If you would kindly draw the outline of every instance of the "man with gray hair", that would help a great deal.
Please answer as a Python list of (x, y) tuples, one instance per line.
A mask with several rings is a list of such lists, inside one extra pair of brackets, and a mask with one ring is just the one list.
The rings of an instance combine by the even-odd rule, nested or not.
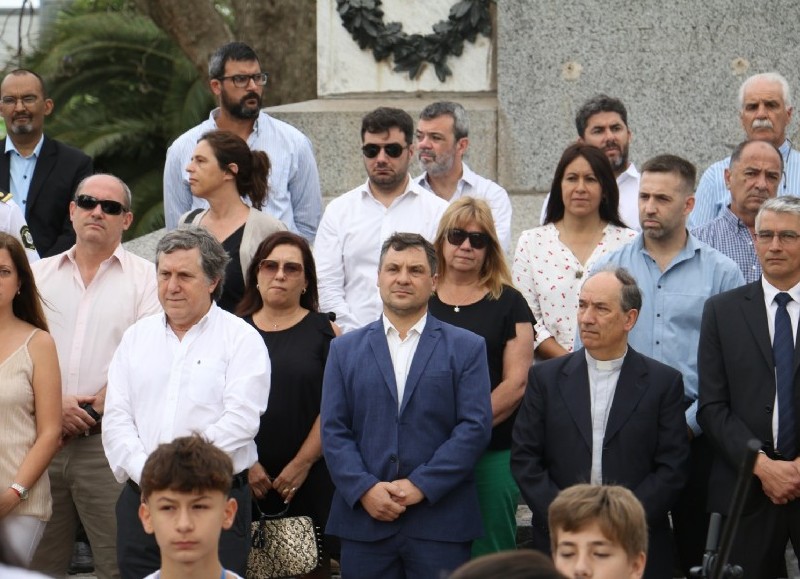
[(248, 469), (257, 459), (254, 439), (269, 396), (271, 366), (265, 344), (257, 332), (241, 319), (219, 308), (213, 301), (221, 294), (228, 255), (218, 241), (202, 227), (183, 227), (165, 234), (155, 249), (158, 295), (164, 312), (141, 320), (126, 331), (109, 367), (103, 440), (106, 455), (117, 482), (126, 483), (117, 505), (117, 551), (120, 570), (124, 579), (139, 579), (160, 569), (160, 552), (153, 536), (145, 533), (137, 517), (141, 498), (138, 486), (144, 462), (159, 443), (197, 432), (230, 455), (234, 468), (231, 496), (238, 501), (238, 513), (231, 529), (223, 532), (220, 541), (220, 558), (225, 568), (244, 576), (248, 552), (251, 511)]
[[(793, 110), (789, 85), (786, 79), (777, 72), (768, 72), (754, 75), (746, 79), (740, 87), (738, 95), (739, 116), (748, 140), (760, 140), (772, 143), (780, 152), (783, 158), (783, 177), (778, 187), (778, 196), (789, 195), (800, 196), (800, 152), (792, 148), (792, 144), (787, 137), (787, 128), (791, 121)], [(730, 156), (711, 165), (702, 176), (695, 194), (696, 202), (688, 221), (690, 228), (698, 227), (707, 223), (724, 213), (731, 200), (731, 196), (726, 186), (724, 175), (730, 164)]]
[(508, 194), (505, 189), (493, 181), (478, 175), (468, 167), (463, 160), (469, 145), (469, 120), (465, 109), (461, 104), (449, 101), (439, 101), (426, 106), (420, 114), (416, 130), (417, 152), (419, 160), (425, 172), (414, 179), (418, 184), (450, 203), (464, 196), (469, 196), (485, 200), (491, 209), (498, 238), (505, 252), (509, 252), (511, 248), (511, 231), (512, 207)]

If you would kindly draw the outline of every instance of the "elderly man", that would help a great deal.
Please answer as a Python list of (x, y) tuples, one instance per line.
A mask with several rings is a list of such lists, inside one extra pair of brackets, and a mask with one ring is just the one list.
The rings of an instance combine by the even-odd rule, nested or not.
[(738, 265), (747, 283), (752, 283), (761, 277), (761, 269), (754, 246), (755, 218), (762, 204), (768, 199), (776, 196), (783, 169), (783, 159), (778, 149), (770, 143), (756, 140), (741, 142), (731, 155), (730, 167), (725, 169), (725, 183), (730, 192), (731, 202), (727, 209), (718, 217), (707, 224), (693, 230), (692, 234), (729, 257)]
[(686, 480), (689, 449), (684, 412), (682, 376), (678, 371), (637, 352), (628, 344), (628, 335), (636, 324), (643, 299), (633, 277), (623, 268), (612, 268), (593, 274), (584, 284), (579, 297), (578, 324), (584, 348), (570, 354), (533, 366), (529, 374), (528, 387), (514, 426), (511, 467), (525, 501), (531, 507), (535, 547), (546, 552), (550, 549), (547, 522), (548, 507), (560, 490), (581, 482), (596, 484), (617, 484), (630, 488), (644, 506), (649, 528), (649, 547), (645, 578), (672, 578), (672, 548), (668, 512), (674, 504)]
[(335, 312), (337, 322), (344, 332), (364, 326), (381, 316), (382, 304), (375, 282), (382, 242), (395, 232), (416, 232), (432, 242), (435, 237), (440, 219), (448, 204), (414, 182), (407, 173), (413, 154), (413, 120), (405, 111), (395, 108), (381, 107), (369, 113), (362, 119), (361, 134), (364, 163), (368, 178), (364, 184), (334, 199), (327, 207), (323, 216), (314, 250), (319, 282), (320, 310)]
[[(638, 215), (638, 199), (640, 174), (629, 158), (629, 146), (632, 139), (632, 134), (628, 126), (627, 109), (620, 100), (603, 94), (599, 94), (585, 102), (576, 114), (575, 121), (579, 141), (602, 149), (612, 165), (619, 190), (619, 216), (630, 229), (640, 230)], [(544, 223), (549, 193), (542, 207), (540, 223)]]
[(92, 159), (79, 150), (47, 137), (43, 134), (45, 117), (51, 114), (54, 104), (47, 94), (43, 79), (33, 71), (18, 69), (7, 74), (0, 85), (0, 110), (8, 135), (0, 143), (5, 153), (0, 158), (0, 191), (10, 191), (25, 215), (35, 247), (41, 256), (52, 256), (70, 249), (76, 240), (70, 217), (70, 202), (79, 183), (92, 173)]
[(209, 119), (192, 128), (176, 139), (167, 152), (163, 183), (163, 190), (166, 225), (169, 230), (175, 228), (181, 215), (193, 208), (208, 207), (207, 201), (192, 196), (185, 170), (190, 161), (197, 142), (202, 135), (212, 130), (226, 130), (234, 133), (246, 141), (251, 149), (266, 152), (270, 159), (269, 194), (263, 210), (284, 223), (288, 229), (303, 236), (313, 244), (321, 214), (322, 204), (318, 172), (310, 140), (296, 128), (270, 116), (261, 109), (263, 93), (269, 76), (263, 71), (256, 53), (247, 45), (241, 42), (232, 42), (222, 46), (210, 57), (208, 67), (210, 89), (220, 105), (210, 113)]
[(717, 450), (709, 480), (709, 509), (727, 514), (747, 441), (754, 438), (761, 442), (762, 448), (756, 462), (753, 479), (731, 551), (730, 561), (743, 567), (745, 577), (763, 579), (792, 576), (784, 568), (784, 551), (790, 537), (796, 554), (800, 554), (800, 478), (798, 402), (800, 391), (800, 375), (797, 370), (800, 308), (800, 199), (786, 196), (768, 200), (762, 206), (756, 219), (756, 249), (763, 272), (761, 280), (708, 299), (703, 314), (698, 360), (700, 383), (699, 422)]
[(77, 525), (82, 522), (92, 546), (96, 574), (101, 578), (119, 577), (116, 558), (116, 519), (114, 510), (122, 487), (115, 479), (104, 453), (100, 434), (103, 423), (109, 364), (125, 330), (137, 321), (160, 311), (152, 263), (128, 252), (121, 245), (122, 235), (132, 222), (130, 189), (122, 181), (111, 175), (98, 174), (84, 179), (78, 187), (75, 200), (71, 203), (70, 214), (77, 240), (70, 250), (34, 264), (33, 269), (50, 330), (56, 344), (62, 376), (63, 412), (62, 418), (64, 446), (52, 461), (48, 470), (53, 500), (53, 513), (32, 563), (33, 568), (54, 576), (64, 576), (67, 572)]
[(230, 456), (234, 467), (231, 496), (240, 504), (232, 529), (223, 532), (220, 542), (220, 557), (225, 567), (243, 576), (249, 549), (249, 529), (251, 514), (248, 469), (257, 459), (254, 437), (258, 431), (260, 416), (266, 408), (270, 389), (270, 362), (263, 340), (249, 324), (218, 307), (214, 302), (220, 295), (229, 256), (215, 238), (203, 228), (189, 227), (168, 232), (159, 242), (156, 249), (158, 296), (165, 313), (142, 319), (126, 331), (109, 367), (103, 442), (108, 461), (117, 481), (126, 483), (117, 504), (117, 540), (118, 560), (123, 579), (138, 579), (156, 571), (160, 565), (160, 553), (154, 538), (146, 534), (138, 520), (138, 510), (141, 500), (138, 485), (145, 459), (160, 443), (198, 432)]
[[(743, 82), (739, 90), (738, 101), (740, 120), (748, 140), (759, 140), (771, 143), (779, 150), (783, 160), (783, 177), (777, 191), (778, 196), (789, 195), (800, 195), (800, 151), (795, 150), (787, 137), (787, 128), (791, 120), (793, 110), (789, 85), (785, 78), (776, 72), (770, 72), (751, 76)], [(696, 192), (696, 203), (689, 220), (689, 226), (694, 227), (704, 225), (722, 214), (731, 200), (724, 177), (725, 170), (729, 168), (731, 156), (711, 165), (702, 176)]]
[(511, 232), (512, 206), (507, 192), (498, 184), (473, 172), (463, 160), (469, 145), (469, 119), (463, 106), (457, 103), (448, 101), (441, 101), (427, 105), (420, 114), (416, 130), (417, 152), (419, 160), (425, 171), (415, 182), (450, 203), (464, 196), (469, 196), (485, 200), (491, 209), (498, 238), (505, 252), (509, 253), (511, 246)]
[(473, 470), (490, 439), (492, 420), (489, 377), (484, 340), (471, 332), (442, 323), (428, 314), (427, 303), (435, 285), (436, 258), (433, 246), (419, 234), (397, 233), (387, 239), (380, 252), (378, 284), (384, 311), (381, 319), (333, 341), (325, 370), (321, 416), (323, 449), (336, 489), (327, 526), (328, 533), (341, 537), (341, 576), (363, 579), (437, 579), (469, 559), (471, 541), (483, 533)]

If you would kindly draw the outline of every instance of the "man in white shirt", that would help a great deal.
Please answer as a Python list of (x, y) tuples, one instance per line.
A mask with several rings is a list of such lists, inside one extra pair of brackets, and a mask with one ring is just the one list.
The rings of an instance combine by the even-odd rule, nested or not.
[(161, 443), (198, 432), (230, 456), (234, 467), (231, 497), (238, 501), (237, 516), (231, 529), (223, 532), (220, 542), (220, 558), (225, 567), (243, 576), (249, 549), (251, 506), (250, 490), (247, 480), (248, 469), (257, 459), (254, 437), (258, 431), (260, 416), (266, 408), (270, 389), (270, 363), (265, 344), (256, 331), (241, 319), (219, 308), (213, 301), (221, 294), (226, 264), (230, 258), (220, 244), (204, 228), (188, 227), (168, 232), (156, 246), (156, 265), (159, 299), (165, 313), (141, 320), (126, 331), (109, 369), (103, 444), (116, 481), (127, 482), (117, 504), (118, 533), (117, 538), (118, 563), (124, 579), (138, 579), (157, 570), (160, 565), (160, 553), (153, 537), (145, 533), (138, 519), (138, 509), (141, 501), (138, 485), (147, 456)]
[(413, 120), (407, 112), (396, 108), (380, 107), (362, 118), (361, 134), (364, 162), (368, 177), (367, 182), (330, 202), (321, 220), (314, 251), (318, 277), (321, 311), (335, 312), (337, 323), (345, 333), (374, 321), (381, 315), (382, 305), (376, 284), (381, 244), (395, 232), (419, 233), (429, 241), (434, 241), (440, 219), (447, 207), (446, 202), (413, 182), (408, 172), (413, 153)]
[[(619, 216), (628, 227), (637, 231), (641, 231), (638, 209), (638, 199), (640, 174), (629, 158), (629, 146), (632, 139), (632, 134), (629, 128), (626, 108), (620, 100), (603, 94), (599, 94), (585, 102), (576, 115), (575, 121), (579, 141), (602, 149), (611, 163), (619, 190)], [(544, 223), (549, 197), (548, 193), (542, 208), (540, 223)]]
[(415, 182), (429, 190), (450, 203), (464, 196), (469, 196), (485, 200), (491, 209), (498, 238), (505, 252), (509, 253), (511, 246), (511, 231), (512, 207), (508, 194), (505, 189), (496, 183), (473, 172), (463, 160), (469, 146), (469, 120), (463, 105), (450, 101), (439, 101), (426, 106), (420, 114), (416, 132), (417, 150), (418, 158), (426, 172), (415, 178)]
[(101, 578), (119, 577), (116, 558), (116, 525), (115, 506), (122, 487), (115, 479), (104, 453), (100, 435), (105, 405), (108, 366), (125, 330), (137, 321), (162, 310), (157, 298), (155, 274), (152, 263), (128, 252), (121, 245), (122, 235), (132, 222), (130, 189), (113, 175), (99, 174), (85, 178), (78, 186), (75, 199), (70, 206), (70, 215), (76, 234), (76, 243), (70, 250), (34, 263), (33, 269), (51, 334), (55, 340), (61, 372), (63, 408), (62, 421), (64, 446), (51, 463), (48, 470), (53, 501), (53, 513), (32, 563), (32, 568), (58, 577), (67, 573), (78, 523), (82, 522), (92, 547), (96, 574)]
[(649, 531), (649, 542), (645, 579), (672, 579), (672, 541), (668, 512), (677, 499), (688, 475), (689, 444), (684, 409), (682, 376), (677, 370), (636, 352), (628, 343), (628, 335), (637, 322), (642, 296), (634, 278), (624, 268), (611, 268), (594, 274), (584, 283), (579, 297), (578, 326), (584, 349), (534, 365), (530, 371), (527, 390), (514, 426), (511, 459), (512, 472), (532, 513), (534, 548), (550, 552), (547, 519), (548, 508), (560, 490), (587, 480), (594, 484), (618, 484), (629, 488), (644, 505)]

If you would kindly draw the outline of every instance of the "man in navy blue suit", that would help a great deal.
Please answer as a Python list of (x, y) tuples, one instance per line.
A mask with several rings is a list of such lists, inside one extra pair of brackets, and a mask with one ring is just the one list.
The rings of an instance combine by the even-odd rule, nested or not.
[(343, 577), (366, 579), (437, 579), (469, 559), (472, 540), (483, 534), (473, 470), (490, 439), (492, 417), (489, 378), (484, 339), (472, 333), (438, 321), (427, 313), (427, 302), (435, 286), (436, 257), (432, 245), (418, 234), (395, 233), (382, 245), (377, 282), (384, 309), (381, 319), (332, 341), (325, 371), (321, 414), (323, 450), (336, 488), (326, 532), (341, 537), (341, 567)]

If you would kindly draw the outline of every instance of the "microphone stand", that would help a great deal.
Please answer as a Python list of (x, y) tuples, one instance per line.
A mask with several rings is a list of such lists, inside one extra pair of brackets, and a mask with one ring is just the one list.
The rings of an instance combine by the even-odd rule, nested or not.
[(702, 566), (691, 568), (690, 573), (691, 579), (739, 579), (744, 577), (744, 571), (739, 565), (731, 565), (727, 563), (748, 491), (752, 480), (755, 462), (761, 445), (757, 439), (750, 439), (747, 444), (744, 458), (740, 467), (734, 494), (731, 501), (730, 514), (722, 531), (722, 539), (720, 544), (719, 535), (722, 516), (718, 513), (711, 514)]

